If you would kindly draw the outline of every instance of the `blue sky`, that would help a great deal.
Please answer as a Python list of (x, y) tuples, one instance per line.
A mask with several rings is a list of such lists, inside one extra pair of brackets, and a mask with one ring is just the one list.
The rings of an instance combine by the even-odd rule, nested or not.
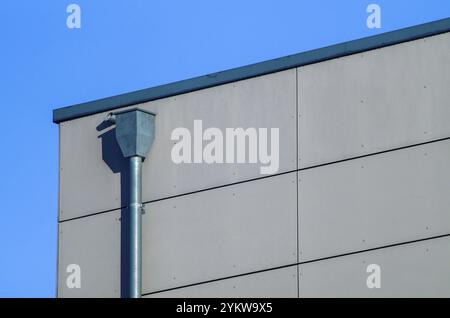
[[(190, 0), (94, 0), (41, 0), (37, 1), (3, 0), (0, 4), (0, 82), (1, 102), (0, 165), (2, 169), (0, 187), (1, 208), (0, 235), (0, 297), (54, 297), (56, 282), (58, 163), (58, 128), (52, 121), (52, 109), (61, 107), (253, 63), (444, 18), (450, 17), (450, 0), (362, 0), (342, 1), (320, 0), (311, 1), (293, 0)], [(373, 2), (381, 6), (382, 13), (382, 29), (368, 29), (366, 25), (366, 7)], [(66, 25), (66, 6), (76, 2), (81, 8), (81, 29), (69, 29)]]

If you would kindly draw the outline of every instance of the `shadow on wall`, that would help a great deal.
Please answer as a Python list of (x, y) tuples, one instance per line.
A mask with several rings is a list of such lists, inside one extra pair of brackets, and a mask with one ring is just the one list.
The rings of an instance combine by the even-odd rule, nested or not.
[[(102, 159), (114, 173), (120, 173), (121, 201), (121, 265), (121, 279), (120, 283), (121, 287), (121, 297), (129, 297), (129, 291), (126, 286), (129, 286), (129, 276), (130, 270), (129, 266), (130, 252), (129, 246), (130, 228), (130, 214), (128, 213), (129, 199), (129, 161), (123, 157), (122, 153), (115, 136), (115, 128), (102, 133), (97, 137), (101, 139), (102, 147)], [(104, 123), (97, 126), (97, 131), (102, 131), (111, 126)]]

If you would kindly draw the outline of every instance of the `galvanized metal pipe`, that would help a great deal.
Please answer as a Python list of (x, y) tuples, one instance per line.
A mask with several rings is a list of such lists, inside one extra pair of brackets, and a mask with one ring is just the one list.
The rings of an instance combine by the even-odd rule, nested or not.
[(127, 287), (127, 295), (123, 294), (122, 297), (141, 298), (142, 289), (141, 285), (142, 269), (142, 214), (143, 210), (142, 201), (142, 163), (148, 154), (153, 143), (155, 132), (155, 114), (150, 113), (139, 109), (133, 109), (109, 114), (105, 121), (108, 124), (115, 124), (116, 139), (124, 157), (129, 158), (129, 167), (130, 171), (129, 176), (129, 206), (128, 210), (129, 216), (129, 267), (129, 283)]
[(129, 292), (130, 298), (140, 298), (141, 296), (142, 257), (142, 242), (141, 238), (142, 226), (142, 158), (139, 156), (132, 156), (129, 161), (130, 167), (130, 203), (129, 207), (130, 219), (130, 276), (129, 283), (130, 281)]

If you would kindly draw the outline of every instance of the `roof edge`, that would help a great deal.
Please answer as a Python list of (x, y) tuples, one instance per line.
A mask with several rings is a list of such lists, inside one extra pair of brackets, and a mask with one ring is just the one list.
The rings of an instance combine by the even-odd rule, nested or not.
[(450, 31), (450, 18), (447, 18), (431, 22), (380, 34), (334, 45), (249, 65), (171, 83), (97, 100), (74, 105), (53, 110), (53, 122), (58, 123), (124, 107), (164, 98), (237, 81), (251, 78), (324, 61), (402, 43), (448, 32)]

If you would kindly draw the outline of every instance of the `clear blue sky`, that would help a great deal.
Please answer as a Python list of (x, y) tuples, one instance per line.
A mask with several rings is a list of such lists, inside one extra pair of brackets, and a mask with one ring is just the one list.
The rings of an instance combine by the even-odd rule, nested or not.
[[(0, 297), (54, 297), (56, 282), (57, 216), (58, 128), (52, 121), (52, 109), (244, 65), (435, 20), (450, 17), (450, 0), (353, 0), (349, 1), (303, 0), (177, 0), (72, 0), (41, 0), (37, 1), (3, 0), (0, 4), (0, 87), (1, 123), (0, 144), (1, 148), (0, 217)], [(366, 25), (366, 6), (371, 3), (380, 4), (382, 11), (382, 29), (368, 29)], [(81, 29), (68, 29), (66, 25), (66, 6), (76, 2), (81, 8)]]

